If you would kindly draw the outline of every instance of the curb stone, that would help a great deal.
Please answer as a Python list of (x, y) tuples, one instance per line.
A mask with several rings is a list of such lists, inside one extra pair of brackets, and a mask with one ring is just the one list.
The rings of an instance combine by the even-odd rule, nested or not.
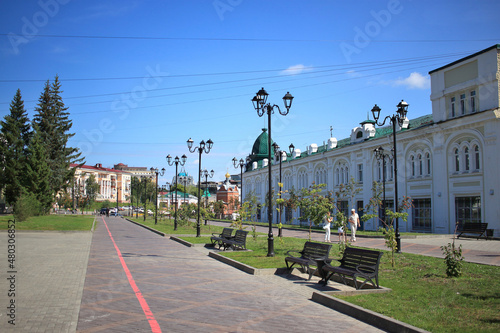
[(312, 300), (318, 303), (354, 318), (381, 329), (391, 332), (399, 333), (403, 332), (414, 333), (428, 333), (428, 331), (419, 328), (386, 316), (339, 299), (321, 292), (313, 292)]

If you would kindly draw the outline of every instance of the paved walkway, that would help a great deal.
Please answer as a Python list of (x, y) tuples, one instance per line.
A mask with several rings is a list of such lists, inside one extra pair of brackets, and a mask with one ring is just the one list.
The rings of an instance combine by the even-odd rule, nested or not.
[[(380, 330), (313, 302), (297, 292), (259, 277), (247, 274), (210, 258), (198, 249), (186, 247), (119, 218), (110, 217), (99, 224), (94, 234), (77, 328), (77, 332), (157, 332), (161, 331), (188, 332), (278, 332), (331, 331), (333, 327), (337, 330), (347, 332), (379, 332)], [(121, 254), (121, 263), (118, 248)]]
[[(8, 273), (7, 250), (7, 232), (0, 232), (0, 242), (2, 246), (0, 252), (0, 308), (0, 332), (28, 332), (32, 333), (43, 332), (72, 332), (76, 330), (92, 236), (92, 232), (39, 232), (17, 231), (15, 241), (16, 248), (15, 274)], [(8, 323), (11, 318), (6, 316), (6, 308), (14, 299), (15, 309), (15, 326)], [(7, 279), (11, 275), (15, 276), (14, 286), (15, 294), (9, 297), (7, 292), (13, 287)]]

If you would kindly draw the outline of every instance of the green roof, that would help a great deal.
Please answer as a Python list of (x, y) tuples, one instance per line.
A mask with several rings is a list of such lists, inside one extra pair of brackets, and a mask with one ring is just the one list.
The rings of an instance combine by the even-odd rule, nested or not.
[[(313, 155), (331, 150), (335, 150), (343, 148), (347, 146), (357, 144), (382, 137), (387, 136), (392, 134), (392, 125), (384, 127), (376, 128), (376, 132), (374, 137), (368, 139), (361, 142), (351, 143), (351, 139), (350, 137), (342, 139), (337, 141), (337, 146), (329, 150), (326, 145), (319, 145), (317, 152), (312, 154)], [(433, 118), (432, 114), (423, 116), (410, 120), (409, 124), (407, 129), (402, 129), (401, 132), (412, 130), (433, 124)], [(309, 156), (307, 151), (303, 151), (300, 156), (294, 159), (300, 158), (304, 158)], [(265, 138), (267, 144), (267, 133), (265, 133), (265, 129), (263, 129), (263, 132), (256, 141), (256, 144), (260, 137), (261, 138), (263, 134), (266, 134)], [(256, 160), (258, 163), (258, 169), (262, 168), (262, 159)], [(286, 161), (294, 160), (292, 157), (288, 156)], [(364, 122), (375, 122), (368, 120)], [(266, 155), (262, 158), (267, 158), (267, 153)], [(266, 148), (266, 154), (267, 152), (267, 146)], [(254, 146), (255, 149), (255, 143)]]

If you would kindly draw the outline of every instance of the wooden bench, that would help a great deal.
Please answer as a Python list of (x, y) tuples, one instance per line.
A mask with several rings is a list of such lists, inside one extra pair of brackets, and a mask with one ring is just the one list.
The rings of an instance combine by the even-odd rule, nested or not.
[(222, 245), (224, 248), (224, 250), (228, 250), (226, 249), (231, 248), (234, 250), (246, 250), (246, 239), (248, 232), (249, 231), (240, 230), (236, 230), (235, 236), (230, 239), (227, 239), (221, 240)]
[(482, 223), (466, 222), (461, 225), (461, 227), (460, 234), (456, 237), (458, 238), (463, 234), (475, 234), (480, 235), (476, 238), (478, 239), (482, 236), (484, 236), (487, 240), (487, 235), (486, 231), (487, 229), (488, 223)]
[(233, 229), (231, 228), (223, 228), (223, 229), (222, 233), (219, 234), (213, 233), (211, 238), (211, 242), (213, 246), (218, 245), (219, 250), (221, 248), (223, 244), (222, 242), (225, 240), (232, 239), (233, 236), (232, 235)]
[[(312, 276), (317, 270), (318, 265), (318, 261), (328, 260), (329, 253), (332, 245), (330, 244), (319, 243), (307, 241), (304, 245), (303, 251), (288, 251), (286, 255), (285, 261), (289, 274), (291, 273), (295, 264), (299, 265), (304, 271), (309, 273), (309, 277), (308, 280), (310, 280)], [(294, 253), (300, 254), (297, 257), (291, 254)], [(312, 271), (311, 266), (317, 267)]]
[[(383, 253), (379, 251), (369, 250), (350, 247), (347, 247), (344, 252), (342, 259), (340, 259), (340, 266), (333, 266), (327, 263), (322, 267), (325, 279), (324, 284), (326, 285), (331, 277), (337, 274), (342, 278), (344, 284), (347, 284), (344, 276), (349, 276), (353, 279), (356, 289), (361, 289), (367, 282), (371, 282), (374, 287), (379, 288), (378, 275), (378, 269), (381, 257)], [(357, 279), (359, 277), (366, 280), (359, 286)]]

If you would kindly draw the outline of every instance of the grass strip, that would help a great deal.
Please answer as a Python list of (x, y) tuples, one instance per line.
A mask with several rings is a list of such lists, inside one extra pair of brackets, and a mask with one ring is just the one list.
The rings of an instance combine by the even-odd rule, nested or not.
[[(90, 231), (94, 220), (94, 215), (47, 215), (45, 216), (36, 216), (28, 218), (26, 221), (20, 222), (15, 221), (16, 230), (34, 230), (57, 231)], [(0, 230), (6, 230), (8, 225), (8, 220), (14, 220), (13, 215), (0, 215)]]

